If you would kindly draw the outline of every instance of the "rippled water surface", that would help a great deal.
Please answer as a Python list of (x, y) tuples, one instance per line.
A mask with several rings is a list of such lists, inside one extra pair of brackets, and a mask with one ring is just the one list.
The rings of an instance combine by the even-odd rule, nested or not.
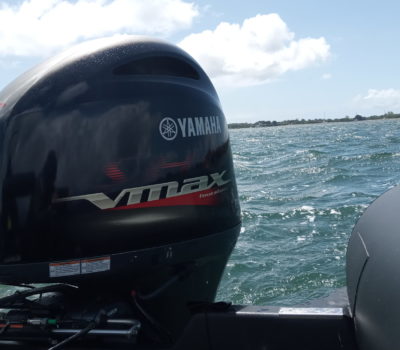
[[(334, 290), (345, 286), (345, 255), (348, 238), (357, 219), (365, 209), (377, 196), (400, 182), (400, 120), (370, 121), (231, 130), (231, 141), (242, 210), (243, 227), (238, 242), (229, 262), (219, 289), (218, 299), (243, 304), (294, 305), (305, 303), (311, 299), (325, 296)], [(8, 294), (14, 291), (14, 287), (0, 286), (0, 295)]]
[(235, 303), (276, 304), (294, 305), (304, 303), (313, 298), (325, 296), (336, 289), (345, 286), (345, 257), (347, 242), (354, 224), (368, 205), (379, 195), (400, 182), (400, 119), (372, 121), (307, 125), (231, 130), (231, 141), (242, 210), (243, 227), (239, 240), (229, 262), (219, 289), (218, 299), (230, 300)]

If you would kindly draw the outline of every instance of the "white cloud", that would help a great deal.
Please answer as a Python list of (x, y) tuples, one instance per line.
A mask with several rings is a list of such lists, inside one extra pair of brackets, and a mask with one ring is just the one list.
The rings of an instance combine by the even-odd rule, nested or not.
[(253, 85), (267, 82), (289, 71), (303, 69), (326, 59), (330, 53), (330, 47), (324, 38), (303, 38), (295, 41), (295, 35), (290, 31), (285, 23), (278, 14), (270, 14), (266, 15), (260, 15), (244, 20), (242, 25), (223, 22), (218, 25), (215, 30), (207, 30), (200, 33), (189, 35), (178, 44), (194, 56), (204, 68), (208, 74), (225, 84), (246, 85)]
[(89, 39), (107, 35), (122, 34), (155, 34), (159, 36), (165, 36), (177, 30), (190, 27), (194, 18), (198, 15), (197, 7), (192, 3), (180, 0), (80, 0), (72, 2), (65, 0), (26, 0), (13, 6), (0, 3), (0, 57), (8, 55), (23, 56), (33, 55), (38, 56), (46, 55), (84, 39)]
[(321, 77), (323, 80), (328, 80), (332, 78), (332, 74), (328, 73), (323, 74)]
[(390, 109), (400, 109), (400, 91), (392, 88), (388, 89), (384, 89), (380, 90), (374, 89), (369, 89), (365, 95), (359, 95), (355, 97), (355, 101), (358, 106), (367, 108)]

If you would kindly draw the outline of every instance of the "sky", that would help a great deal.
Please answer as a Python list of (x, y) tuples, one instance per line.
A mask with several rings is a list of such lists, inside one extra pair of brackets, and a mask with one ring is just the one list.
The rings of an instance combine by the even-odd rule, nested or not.
[(194, 0), (0, 0), (0, 90), (20, 74), (52, 55), (79, 42), (106, 36), (133, 35), (144, 35), (162, 39), (181, 47), (194, 57), (209, 75), (217, 90), (228, 122), (255, 122), (261, 120), (275, 120), (353, 117), (357, 114), (368, 116), (400, 111), (400, 26), (398, 22), (400, 1), (340, 0)]

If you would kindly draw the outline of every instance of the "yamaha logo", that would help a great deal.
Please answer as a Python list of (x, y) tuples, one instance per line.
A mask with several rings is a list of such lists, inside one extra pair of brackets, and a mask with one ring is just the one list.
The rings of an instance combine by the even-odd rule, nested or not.
[(177, 125), (175, 121), (171, 118), (167, 117), (163, 119), (162, 120), (159, 125), (159, 130), (161, 135), (165, 140), (170, 141), (175, 139), (177, 135), (178, 131)]
[(177, 118), (177, 123), (173, 118), (167, 117), (162, 119), (159, 125), (159, 131), (161, 135), (165, 140), (170, 141), (174, 140), (177, 136), (179, 131), (182, 138), (216, 134), (222, 133), (221, 122), (219, 116), (207, 116), (209, 117), (181, 118)]

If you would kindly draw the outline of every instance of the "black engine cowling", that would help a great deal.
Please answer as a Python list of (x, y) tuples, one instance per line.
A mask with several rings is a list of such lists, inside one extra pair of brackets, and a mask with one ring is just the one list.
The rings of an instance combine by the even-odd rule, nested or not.
[(136, 37), (121, 39), (103, 39), (79, 45), (35, 67), (6, 87), (0, 94), (1, 188), (0, 282), (16, 283), (39, 282), (65, 282), (84, 285), (116, 283), (148, 294), (176, 275), (180, 276), (176, 286), (163, 294), (186, 300), (212, 300), (227, 259), (236, 241), (240, 225), (240, 215), (227, 126), (217, 95), (208, 77), (195, 61), (179, 48), (160, 41)]

